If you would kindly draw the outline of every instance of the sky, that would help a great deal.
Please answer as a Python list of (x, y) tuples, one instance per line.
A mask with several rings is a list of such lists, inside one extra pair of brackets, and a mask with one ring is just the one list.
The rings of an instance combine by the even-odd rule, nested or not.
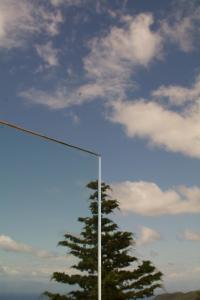
[(52, 283), (50, 279), (54, 271), (73, 272), (70, 268), (76, 261), (71, 255), (67, 254), (67, 248), (58, 247), (58, 242), (64, 239), (64, 233), (70, 233), (79, 236), (82, 226), (77, 220), (80, 216), (86, 217), (89, 213), (88, 206), (90, 191), (85, 187), (89, 181), (97, 179), (98, 169), (98, 161), (97, 157), (79, 151), (54, 142), (49, 141), (0, 125), (0, 135), (2, 140), (0, 162), (1, 167), (0, 178), (1, 185), (0, 240), (0, 300), (2, 294), (11, 293), (41, 293), (46, 290), (63, 292), (65, 288)]
[[(199, 250), (200, 240), (200, 188), (199, 184), (200, 156), (200, 51), (200, 2), (193, 0), (160, 1), (134, 0), (35, 0), (0, 0), (0, 119), (53, 137), (101, 153), (103, 179), (113, 187), (113, 194), (120, 202), (121, 212), (114, 217), (122, 228), (135, 233), (136, 239), (136, 251), (139, 257), (151, 259), (164, 274), (164, 286), (167, 291), (199, 289), (200, 261)], [(5, 256), (5, 238), (25, 244), (27, 242), (12, 232), (0, 232), (0, 247)]]

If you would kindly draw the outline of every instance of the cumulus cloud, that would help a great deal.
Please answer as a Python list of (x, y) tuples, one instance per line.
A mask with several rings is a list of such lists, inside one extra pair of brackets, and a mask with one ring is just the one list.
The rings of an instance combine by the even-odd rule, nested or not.
[[(191, 87), (177, 86), (179, 85), (160, 86), (157, 90), (153, 91), (149, 99), (128, 99), (129, 95), (137, 86), (133, 76), (139, 68), (147, 68), (153, 62), (163, 57), (164, 50), (168, 44), (175, 43), (182, 51), (189, 52), (194, 48), (194, 34), (198, 28), (197, 23), (200, 19), (199, 8), (195, 5), (187, 2), (181, 1), (180, 9), (174, 9), (166, 19), (156, 20), (156, 28), (154, 15), (147, 13), (143, 13), (132, 16), (127, 15), (120, 18), (119, 26), (112, 26), (109, 31), (100, 36), (91, 39), (88, 44), (89, 54), (83, 58), (83, 77), (78, 81), (71, 84), (66, 81), (53, 87), (48, 91), (32, 88), (23, 90), (19, 94), (25, 101), (45, 106), (51, 109), (62, 109), (77, 105), (81, 105), (102, 98), (111, 108), (109, 118), (112, 122), (121, 124), (125, 129), (127, 136), (131, 138), (138, 137), (146, 139), (152, 144), (173, 152), (179, 152), (191, 157), (200, 157), (200, 81), (199, 76)], [(38, 52), (48, 65), (57, 65), (56, 53), (40, 47)], [(50, 0), (52, 5), (57, 9), (61, 4), (72, 5), (79, 5), (81, 1), (61, 0)], [(180, 111), (174, 111), (174, 107), (170, 108), (170, 105), (180, 106)], [(55, 24), (62, 22), (62, 17), (58, 15)]]
[(200, 241), (200, 232), (196, 232), (189, 230), (185, 230), (183, 234), (183, 238), (190, 241)]
[(153, 229), (146, 227), (142, 227), (140, 237), (136, 242), (136, 244), (140, 246), (143, 245), (147, 245), (157, 241), (161, 239), (161, 237), (160, 233)]
[(38, 54), (44, 61), (46, 66), (49, 67), (54, 67), (59, 65), (59, 60), (58, 58), (59, 50), (54, 48), (52, 42), (51, 43), (50, 41), (45, 44), (39, 45), (35, 45), (36, 50)]
[[(180, 152), (186, 155), (199, 158), (200, 156), (200, 110), (199, 99), (191, 107), (180, 112), (176, 112), (167, 108), (165, 104), (159, 103), (155, 101), (148, 101), (144, 99), (137, 99), (133, 101), (117, 101), (112, 103), (112, 109), (109, 118), (112, 122), (121, 124), (123, 126), (128, 137), (132, 138), (137, 137), (148, 139), (152, 145), (155, 145), (164, 148), (169, 151), (176, 152)], [(163, 89), (157, 91), (157, 93), (161, 93)]]
[(19, 252), (29, 252), (33, 249), (30, 246), (20, 243), (17, 242), (12, 239), (8, 236), (2, 235), (0, 235), (0, 245), (1, 249), (6, 250), (4, 251)]
[(40, 258), (51, 258), (56, 256), (55, 254), (45, 250), (35, 248), (26, 244), (21, 243), (14, 240), (10, 237), (5, 235), (0, 235), (0, 249), (4, 250), (5, 251), (11, 252), (24, 253), (31, 254)]
[(23, 46), (26, 42), (33, 34), (40, 33), (45, 33), (51, 36), (58, 34), (59, 30), (58, 31), (59, 25), (63, 20), (61, 13), (58, 10), (54, 11), (49, 11), (42, 6), (38, 5), (33, 1), (27, 0), (0, 0), (0, 47), (9, 49)]
[(151, 27), (154, 22), (154, 17), (150, 14), (140, 14), (136, 16), (124, 18), (125, 25), (121, 27), (113, 26), (110, 31), (105, 37), (95, 38), (90, 42), (91, 53), (84, 59), (84, 68), (89, 78), (95, 78), (98, 85), (103, 86), (105, 85), (105, 92), (110, 85), (110, 92), (112, 92), (114, 96), (124, 95), (126, 89), (129, 84), (129, 78), (135, 66), (147, 66), (154, 59), (158, 57), (162, 50), (162, 39), (158, 32), (152, 30)]
[(134, 87), (134, 83), (129, 81), (129, 79), (133, 71), (134, 67), (146, 67), (162, 53), (162, 39), (158, 32), (154, 31), (151, 27), (155, 21), (151, 14), (140, 14), (136, 16), (124, 18), (124, 24), (120, 27), (113, 26), (109, 32), (104, 36), (93, 38), (89, 44), (90, 53), (83, 59), (83, 66), (85, 73), (84, 79), (87, 83), (77, 85), (73, 88), (57, 87), (54, 93), (32, 89), (22, 92), (21, 96), (35, 103), (42, 104), (54, 109), (62, 108), (84, 103), (98, 98), (102, 98), (106, 100), (114, 99), (117, 97), (125, 97), (127, 88)]
[(104, 37), (96, 38), (91, 41), (91, 52), (88, 57), (84, 60), (85, 68), (91, 76), (94, 76), (102, 78), (106, 76), (108, 77), (117, 71), (121, 73), (124, 68), (128, 68), (128, 63), (135, 64), (147, 65), (161, 52), (161, 37), (158, 32), (152, 30), (151, 27), (154, 23), (154, 19), (152, 14), (143, 13), (136, 16), (128, 16), (124, 18), (125, 26), (121, 27), (112, 27), (108, 35)]
[(171, 189), (166, 190), (162, 190), (155, 183), (142, 181), (136, 182), (126, 181), (124, 182), (112, 184), (113, 189), (112, 194), (113, 197), (119, 200), (122, 212), (129, 213), (134, 213), (146, 216), (172, 215), (185, 214), (187, 213), (198, 214), (200, 213), (200, 188), (195, 186), (189, 188), (184, 186), (178, 187)]
[[(119, 101), (114, 101), (110, 104), (111, 108), (110, 114), (108, 117), (112, 122), (121, 124), (124, 128), (127, 136), (131, 138), (138, 137), (149, 140), (150, 144), (164, 148), (168, 151), (179, 152), (191, 157), (200, 158), (200, 76), (198, 76), (190, 87), (175, 85), (166, 86), (162, 85), (157, 89), (152, 91), (150, 99), (132, 99), (128, 101), (122, 96)], [(178, 18), (176, 15), (176, 25), (181, 22), (186, 22), (186, 21), (181, 14)], [(191, 9), (189, 9), (187, 18), (197, 19), (196, 11), (194, 17), (191, 13)], [(180, 110), (175, 111), (173, 106), (179, 106)], [(185, 34), (182, 38), (186, 43)], [(186, 27), (181, 27), (186, 32)], [(197, 15), (200, 21), (200, 14)], [(192, 22), (190, 26), (195, 26)], [(171, 26), (172, 32), (175, 32)], [(164, 39), (166, 38), (164, 34)]]

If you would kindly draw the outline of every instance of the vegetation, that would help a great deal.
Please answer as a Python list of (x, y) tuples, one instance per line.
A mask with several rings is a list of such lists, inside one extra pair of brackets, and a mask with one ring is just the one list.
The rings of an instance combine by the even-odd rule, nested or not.
[[(102, 190), (102, 277), (102, 300), (123, 300), (145, 298), (153, 295), (156, 288), (161, 287), (161, 283), (162, 273), (156, 270), (156, 269), (149, 260), (139, 263), (137, 258), (130, 253), (133, 248), (133, 234), (125, 231), (120, 231), (116, 223), (111, 220), (108, 216), (120, 207), (117, 200), (111, 199), (108, 194), (110, 189), (109, 185), (103, 183), (101, 188)], [(80, 287), (70, 292), (65, 295), (55, 294), (48, 292), (44, 292), (49, 299), (56, 300), (97, 300), (98, 291), (97, 282), (98, 231), (98, 184), (96, 181), (88, 183), (87, 187), (93, 191), (90, 197), (90, 209), (91, 215), (88, 217), (81, 217), (77, 220), (83, 224), (83, 229), (79, 237), (66, 233), (63, 241), (59, 241), (59, 245), (69, 248), (69, 253), (78, 258), (78, 263), (72, 267), (80, 272), (76, 275), (70, 275), (65, 273), (53, 272), (52, 280), (69, 285), (75, 285)]]
[(180, 292), (176, 293), (168, 294), (164, 294), (157, 296), (156, 296), (154, 300), (200, 300), (200, 292), (198, 291), (191, 291), (193, 292), (183, 293)]

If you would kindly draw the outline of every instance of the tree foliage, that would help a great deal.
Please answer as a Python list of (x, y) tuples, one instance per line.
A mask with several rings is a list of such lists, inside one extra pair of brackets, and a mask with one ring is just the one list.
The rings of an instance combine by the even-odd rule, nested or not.
[[(155, 266), (148, 260), (139, 262), (135, 256), (130, 253), (133, 249), (133, 234), (130, 232), (120, 231), (117, 224), (108, 217), (117, 209), (119, 209), (119, 205), (118, 201), (114, 199), (110, 199), (109, 194), (110, 189), (109, 185), (102, 183), (102, 214), (101, 218), (102, 226), (102, 300), (123, 300), (145, 298), (153, 295), (156, 288), (161, 287), (161, 283), (162, 273), (156, 270)], [(69, 233), (64, 235), (64, 240), (59, 242), (59, 245), (69, 248), (69, 253), (78, 258), (78, 263), (72, 267), (80, 272), (76, 275), (70, 275), (65, 273), (55, 272), (53, 274), (52, 279), (58, 282), (70, 285), (78, 285), (79, 288), (70, 292), (65, 295), (56, 294), (45, 292), (49, 299), (56, 300), (97, 300), (98, 296), (97, 275), (98, 247), (98, 181), (88, 183), (87, 187), (93, 191), (90, 197), (90, 209), (91, 215), (88, 217), (79, 217), (77, 220), (83, 224), (83, 228), (79, 238)]]

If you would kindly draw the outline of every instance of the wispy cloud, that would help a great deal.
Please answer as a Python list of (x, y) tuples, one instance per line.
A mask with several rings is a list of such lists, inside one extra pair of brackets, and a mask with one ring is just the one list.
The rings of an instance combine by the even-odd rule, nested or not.
[[(42, 33), (46, 32), (50, 37), (53, 37), (59, 34), (60, 32), (60, 24), (64, 22), (64, 19), (62, 14), (60, 10), (58, 10), (50, 11), (41, 6), (42, 7), (37, 7), (37, 6), (33, 8), (36, 9), (37, 13), (34, 17), (35, 23), (36, 28), (39, 28), (41, 34)], [(42, 22), (40, 23), (38, 25), (38, 22)]]
[(200, 76), (197, 76), (194, 83), (191, 87), (187, 87), (175, 85), (165, 86), (164, 85), (160, 87), (156, 90), (152, 92), (152, 96), (161, 99), (165, 98), (168, 99), (171, 104), (179, 106), (183, 105), (188, 102), (198, 102), (200, 95)]
[(71, 118), (74, 124), (76, 125), (80, 124), (80, 117), (72, 111), (70, 111), (65, 114), (66, 116)]
[(166, 279), (176, 280), (180, 280), (184, 279), (188, 281), (189, 277), (190, 279), (192, 278), (196, 279), (196, 275), (199, 275), (200, 273), (200, 268), (198, 267), (194, 267), (187, 270), (184, 268), (183, 270), (179, 271), (180, 270), (169, 271), (165, 272), (164, 275)]
[(162, 190), (155, 183), (142, 181), (136, 182), (125, 181), (127, 182), (124, 182), (112, 184), (113, 191), (112, 193), (113, 197), (119, 200), (122, 212), (129, 213), (135, 213), (140, 215), (149, 216), (172, 215), (184, 214), (188, 213), (193, 214), (200, 214), (200, 187), (192, 187), (188, 188), (183, 186), (171, 189), (166, 190)]
[(182, 234), (183, 239), (196, 242), (199, 241), (200, 241), (200, 232), (195, 232), (187, 229), (187, 230), (184, 231), (183, 236)]
[[(194, 41), (192, 32), (196, 31), (196, 22), (199, 22), (199, 9), (195, 5), (190, 3), (189, 7), (186, 11), (184, 1), (181, 1), (180, 10), (173, 8), (168, 17), (160, 20), (155, 20), (151, 13), (143, 13), (132, 16), (128, 15), (120, 16), (121, 25), (114, 25), (110, 27), (109, 31), (105, 34), (92, 38), (88, 44), (89, 52), (87, 56), (82, 58), (83, 64), (83, 79), (74, 87), (70, 87), (65, 81), (62, 87), (58, 86), (52, 91), (44, 91), (33, 88), (22, 93), (20, 95), (33, 103), (42, 104), (53, 109), (60, 109), (75, 105), (81, 105), (86, 102), (95, 100), (100, 98), (110, 102), (111, 100), (120, 99), (126, 100), (128, 95), (137, 85), (134, 79), (134, 73), (141, 67), (145, 68), (155, 60), (163, 58), (164, 47), (172, 43), (177, 43), (182, 51), (191, 51), (194, 47), (193, 45)], [(56, 7), (62, 4), (71, 5), (79, 5), (81, 1), (59, 0), (51, 0), (51, 3)], [(164, 92), (164, 86), (163, 89), (156, 93)], [(171, 94), (175, 87), (171, 87)], [(157, 23), (156, 29), (152, 26)], [(35, 100), (37, 95), (40, 100)], [(50, 97), (52, 101), (46, 101)]]
[(0, 235), (0, 249), (4, 250), (4, 251), (21, 253), (34, 255), (40, 258), (52, 258), (57, 256), (55, 253), (40, 249), (35, 248), (26, 244), (18, 242), (14, 240), (10, 237), (5, 235)]
[(158, 58), (162, 51), (162, 39), (158, 32), (152, 30), (151, 27), (154, 21), (152, 14), (140, 14), (132, 17), (130, 15), (123, 19), (121, 27), (112, 26), (109, 32), (104, 36), (96, 37), (91, 40), (88, 45), (90, 52), (83, 60), (84, 79), (83, 77), (84, 84), (80, 83), (74, 87), (66, 86), (66, 83), (62, 86), (57, 87), (53, 93), (39, 90), (33, 88), (22, 92), (20, 95), (33, 103), (42, 104), (54, 109), (64, 108), (69, 106), (78, 105), (101, 98), (107, 101), (120, 97), (125, 97), (127, 89), (136, 87), (134, 82), (130, 82), (129, 78), (136, 67), (147, 67), (154, 59)]
[(200, 14), (200, 9), (198, 1), (194, 0), (188, 1), (183, 0), (181, 1), (174, 1), (172, 11), (168, 13), (168, 17), (161, 21), (161, 30), (162, 34), (165, 38), (166, 43), (173, 43), (179, 47), (182, 51), (186, 52), (190, 52), (196, 48), (199, 42), (199, 36)]
[(61, 13), (59, 10), (51, 11), (39, 4), (33, 1), (27, 0), (2, 0), (0, 3), (0, 47), (9, 49), (17, 47), (21, 47), (25, 45), (30, 39), (34, 34), (45, 33), (51, 36), (56, 36), (59, 32), (59, 24), (63, 22), (63, 18)]
[(59, 60), (58, 56), (59, 54), (59, 50), (53, 47), (53, 45), (51, 41), (50, 41), (45, 44), (39, 44), (35, 45), (36, 50), (38, 54), (43, 60), (45, 63), (45, 67), (52, 67), (59, 66)]
[(78, 6), (82, 4), (84, 4), (82, 3), (86, 1), (83, 0), (50, 0), (50, 2), (53, 6), (57, 6), (56, 7), (61, 5), (74, 6)]
[[(52, 85), (52, 89), (44, 90), (33, 87), (25, 89), (19, 93), (19, 96), (33, 104), (43, 105), (51, 109), (63, 109), (97, 100), (103, 100), (106, 107), (110, 106), (110, 112), (108, 119), (114, 123), (118, 123), (123, 126), (128, 137), (133, 138), (138, 137), (149, 140), (150, 144), (163, 148), (168, 151), (179, 152), (191, 157), (200, 158), (200, 107), (199, 103), (200, 91), (200, 80), (198, 76), (190, 87), (174, 85), (167, 86), (162, 85), (155, 90), (145, 99), (129, 98), (133, 91), (138, 87), (134, 75), (140, 69), (149, 67), (153, 62), (165, 59), (165, 49), (174, 42), (182, 51), (189, 52), (195, 49), (195, 41), (198, 40), (199, 34), (197, 25), (200, 21), (200, 10), (195, 1), (191, 1), (189, 5), (184, 1), (177, 1), (179, 9), (173, 8), (168, 17), (158, 20), (150, 13), (142, 13), (134, 15), (120, 15), (117, 25), (113, 25), (104, 33), (94, 37), (87, 43), (89, 52), (82, 60), (82, 76), (76, 82), (70, 83), (66, 80)], [(58, 65), (58, 59), (56, 49), (52, 49), (52, 44), (48, 43), (37, 48), (38, 54), (45, 60), (48, 65)], [(62, 4), (72, 5), (72, 1), (58, 0), (50, 0), (55, 8)], [(58, 10), (54, 23), (55, 33), (59, 23), (63, 21)], [(180, 106), (180, 110), (174, 110), (174, 106)], [(73, 4), (79, 5), (79, 0)], [(49, 20), (43, 16), (42, 20)]]
[(20, 273), (16, 268), (5, 265), (1, 265), (0, 263), (0, 276), (4, 276), (8, 275), (15, 276), (19, 274)]
[(68, 90), (65, 86), (61, 85), (56, 88), (56, 90), (53, 90), (49, 92), (47, 92), (33, 88), (20, 92), (19, 95), (25, 99), (27, 101), (29, 101), (35, 104), (39, 104), (42, 105), (47, 106), (51, 109), (60, 109), (67, 108), (72, 106), (79, 105), (92, 101), (93, 101), (94, 97), (94, 93), (97, 97), (97, 95), (101, 95), (104, 92), (97, 86), (88, 84), (88, 85), (81, 86), (76, 88), (76, 89), (71, 90), (70, 87)]
[(161, 236), (159, 232), (151, 228), (147, 227), (142, 227), (141, 230), (140, 236), (138, 240), (137, 239), (136, 243), (138, 246), (147, 245), (155, 242), (160, 240), (161, 238)]
[(61, 272), (65, 272), (68, 274), (76, 274), (80, 273), (78, 271), (73, 269), (74, 268), (66, 267), (64, 263), (63, 266), (51, 264), (49, 265), (19, 265), (21, 266), (17, 265), (16, 266), (12, 265), (0, 264), (0, 277), (6, 278), (4, 277), (8, 276), (9, 278), (13, 277), (17, 278), (18, 276), (20, 279), (24, 278), (27, 280), (32, 280), (36, 279), (45, 280), (49, 281), (54, 271)]

